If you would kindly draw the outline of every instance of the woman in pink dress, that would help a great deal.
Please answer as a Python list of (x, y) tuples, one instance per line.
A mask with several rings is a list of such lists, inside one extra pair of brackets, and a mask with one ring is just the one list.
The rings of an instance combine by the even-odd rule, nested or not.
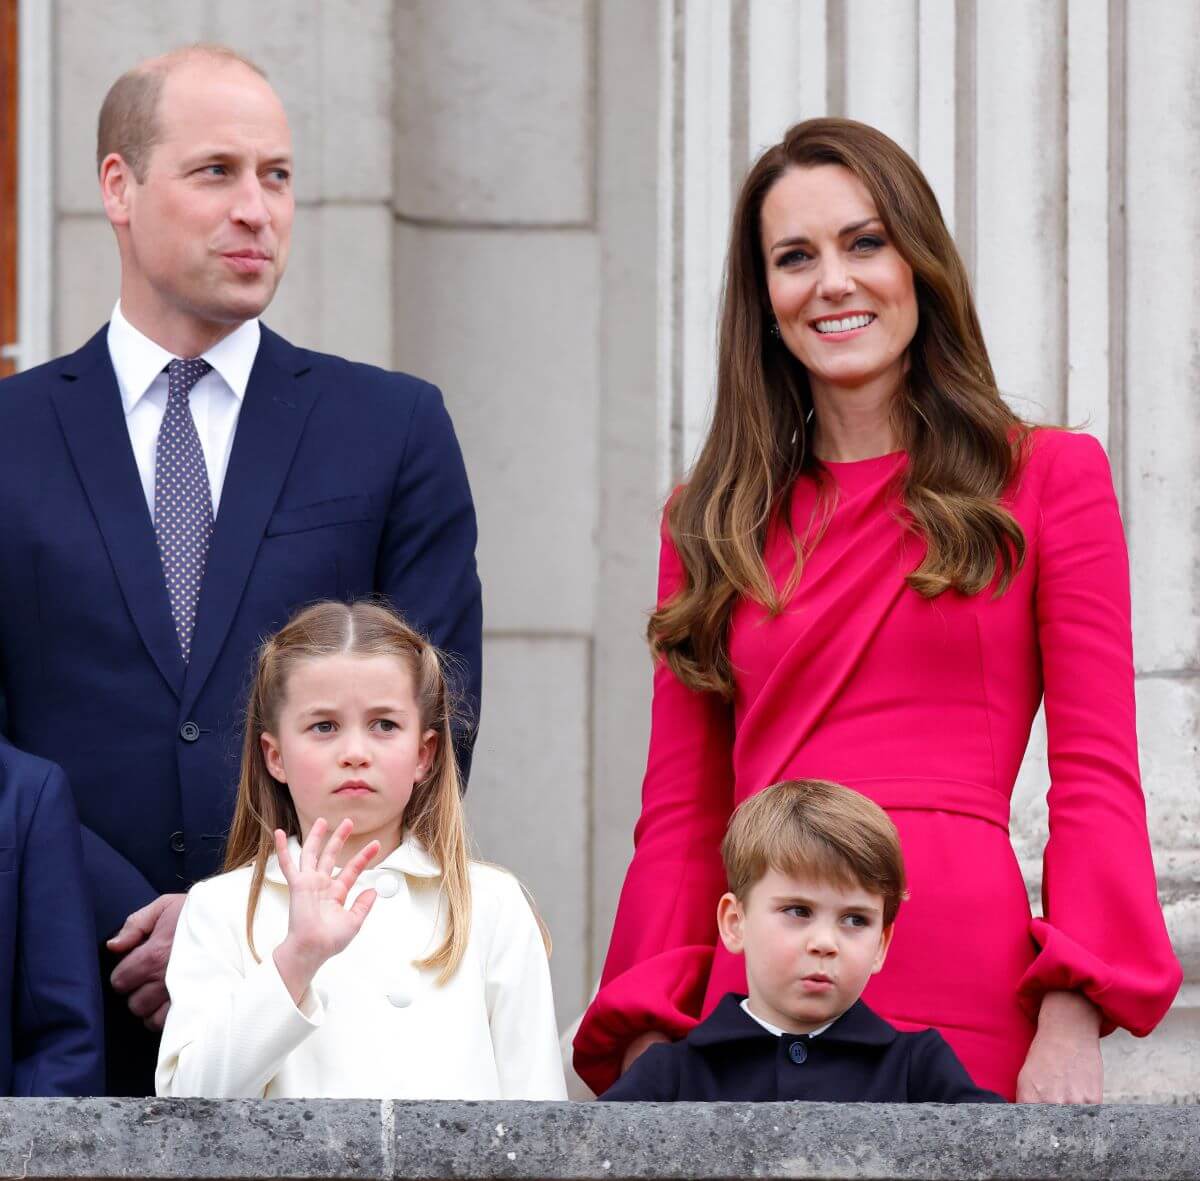
[[(657, 664), (643, 807), (600, 989), (575, 1038), (576, 1069), (600, 1091), (651, 1041), (680, 1038), (729, 991), (745, 991), (741, 963), (716, 944), (715, 907), (725, 884), (717, 848), (732, 809), (745, 797), (785, 777), (840, 781), (885, 806), (901, 833), (910, 883), (887, 965), (864, 998), (898, 1027), (937, 1026), (980, 1085), (1022, 1100), (1099, 1101), (1103, 1089), (1098, 1037), (1118, 1026), (1144, 1036), (1167, 1011), (1182, 978), (1159, 908), (1137, 763), (1127, 552), (1106, 456), (1090, 436), (1024, 425), (1000, 399), (963, 267), (930, 188), (914, 162), (882, 133), (843, 119), (799, 123), (750, 170), (736, 206), (728, 264), (714, 421), (698, 461), (664, 514), (658, 607), (648, 629)], [(1037, 708), (1044, 695), (1049, 738), (1050, 838), (1044, 854), (1043, 918), (1033, 918), (1008, 833), (1010, 795)]]

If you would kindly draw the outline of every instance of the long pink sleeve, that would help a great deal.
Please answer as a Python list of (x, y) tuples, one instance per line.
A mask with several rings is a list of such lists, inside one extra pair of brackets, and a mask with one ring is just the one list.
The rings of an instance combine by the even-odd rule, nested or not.
[(1056, 434), (1041, 498), (1042, 518), (1038, 539), (1036, 608), (1049, 744), (1049, 840), (1044, 853), (1043, 898), (1045, 918), (1032, 920), (1032, 935), (1041, 949), (1020, 983), (1019, 998), (1033, 1016), (1046, 990), (1081, 990), (1101, 1011), (1105, 1033), (1117, 1025), (1144, 1036), (1165, 1014), (1181, 983), (1182, 972), (1170, 944), (1159, 905), (1138, 768), (1127, 551), (1107, 460), (1099, 444), (1086, 435)]
[[(684, 687), (664, 664), (655, 671), (650, 745), (640, 818), (634, 833), (635, 852), (623, 886), (599, 992), (584, 1017), (575, 1040), (575, 1067), (597, 1094), (617, 1079), (624, 1050), (635, 1037), (651, 1028), (679, 1038), (698, 1021), (716, 938), (716, 903), (726, 886), (719, 848), (733, 806), (732, 709), (714, 695), (696, 693)], [(657, 601), (665, 602), (683, 582), (683, 568), (664, 525)]]

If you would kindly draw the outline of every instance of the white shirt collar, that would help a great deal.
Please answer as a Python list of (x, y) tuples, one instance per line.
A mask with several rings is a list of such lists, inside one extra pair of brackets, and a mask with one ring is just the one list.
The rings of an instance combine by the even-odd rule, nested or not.
[[(749, 998), (747, 997), (740, 1002), (740, 1006), (747, 1015), (769, 1032), (776, 1036), (782, 1036), (786, 1034), (790, 1036), (797, 1036), (768, 1022), (752, 1012), (749, 1006)], [(806, 1036), (815, 1037), (824, 1032), (832, 1025), (834, 1021), (831, 1021), (809, 1032)]]
[[(120, 390), (124, 412), (128, 416), (174, 356), (136, 328), (124, 317), (118, 299), (109, 322), (107, 342)], [(244, 397), (261, 338), (261, 328), (257, 318), (243, 323), (201, 355), (213, 368), (240, 402)]]
[[(401, 844), (382, 861), (371, 865), (360, 875), (359, 882), (369, 886), (379, 870), (389, 869), (411, 877), (433, 878), (442, 876), (442, 869), (419, 840), (406, 829)], [(286, 880), (279, 867), (277, 855), (273, 854), (268, 858), (265, 869), (265, 879), (276, 884), (286, 884)], [(300, 854), (300, 841), (293, 835), (288, 841), (289, 853), (294, 863), (298, 863)]]

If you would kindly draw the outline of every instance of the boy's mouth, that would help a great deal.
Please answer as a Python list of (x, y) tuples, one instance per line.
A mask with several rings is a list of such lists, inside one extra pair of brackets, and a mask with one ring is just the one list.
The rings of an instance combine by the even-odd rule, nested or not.
[(801, 977), (801, 986), (805, 992), (820, 992), (827, 991), (835, 985), (831, 977), (823, 973), (813, 973)]

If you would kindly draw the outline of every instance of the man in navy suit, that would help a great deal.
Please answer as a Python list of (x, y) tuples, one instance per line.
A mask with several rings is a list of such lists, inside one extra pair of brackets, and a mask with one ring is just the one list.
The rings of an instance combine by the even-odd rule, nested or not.
[[(239, 729), (253, 651), (301, 605), (316, 599), (379, 593), (456, 659), (465, 717), (476, 717), (480, 685), (481, 617), (474, 511), (458, 444), (438, 390), (423, 381), (295, 347), (258, 322), (285, 270), (294, 210), (290, 132), (280, 100), (257, 68), (226, 49), (197, 47), (143, 63), (114, 83), (100, 113), (98, 161), (103, 204), (116, 236), (121, 262), (120, 297), (110, 322), (77, 352), (7, 380), (0, 390), (0, 677), (12, 741), (65, 767), (83, 826), (84, 858), (97, 930), (115, 964), (106, 998), (110, 1094), (150, 1093), (157, 1036), (169, 1004), (162, 976), (185, 890), (219, 868), (237, 775)], [(459, 757), (466, 762), (472, 729), (461, 733)]]
[(0, 739), (0, 1095), (59, 1096), (100, 1094), (104, 1081), (101, 1008), (93, 926), (83, 868), (79, 829), (72, 798), (61, 768), (16, 750)]

